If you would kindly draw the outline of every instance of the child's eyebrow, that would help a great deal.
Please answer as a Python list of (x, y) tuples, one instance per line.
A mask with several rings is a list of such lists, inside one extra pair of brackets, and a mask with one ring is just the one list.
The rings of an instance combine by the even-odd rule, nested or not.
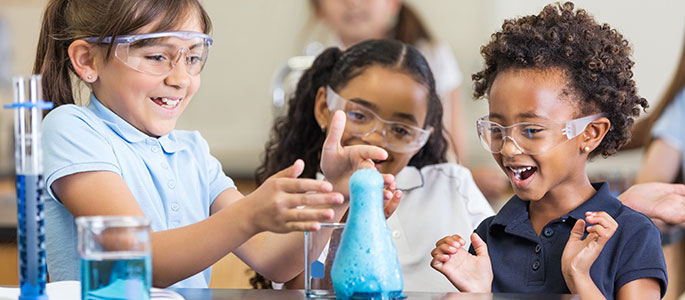
[[(527, 112), (521, 113), (517, 115), (516, 116), (517, 119), (533, 119), (531, 118), (539, 119), (543, 119), (547, 120), (548, 118), (539, 115), (533, 111), (529, 111)], [(489, 116), (491, 118), (506, 119), (501, 115), (497, 113), (490, 113)]]
[[(363, 99), (359, 98), (353, 98), (348, 100), (358, 104), (366, 107), (374, 111), (374, 112), (378, 112), (378, 107), (374, 104)], [(398, 118), (403, 119), (409, 121), (414, 124), (418, 124), (418, 122), (415, 117), (415, 116), (411, 114), (398, 112), (394, 112), (392, 116)]]

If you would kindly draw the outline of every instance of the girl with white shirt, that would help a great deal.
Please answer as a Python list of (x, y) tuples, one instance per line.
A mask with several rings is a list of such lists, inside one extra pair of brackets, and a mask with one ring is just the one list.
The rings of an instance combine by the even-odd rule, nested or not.
[[(319, 171), (320, 153), (334, 111), (341, 110), (346, 113), (347, 123), (341, 140), (342, 146), (361, 145), (374, 145), (385, 149), (389, 155), (386, 160), (375, 160), (376, 167), (380, 172), (396, 175), (397, 188), (403, 192), (399, 205), (388, 221), (403, 272), (405, 291), (456, 291), (445, 278), (430, 268), (430, 253), (435, 241), (451, 231), (470, 233), (480, 221), (493, 214), (492, 209), (475, 184), (468, 170), (462, 166), (447, 162), (446, 155), (448, 147), (442, 121), (442, 107), (436, 92), (434, 79), (426, 61), (416, 48), (399, 42), (388, 40), (370, 40), (353, 46), (344, 52), (337, 48), (329, 48), (319, 55), (310, 69), (305, 72), (299, 82), (294, 96), (288, 104), (288, 113), (276, 120), (264, 157), (262, 165), (258, 168), (256, 176), (260, 184), (294, 157), (300, 157), (306, 162), (302, 177), (316, 178)], [(287, 287), (299, 287), (296, 283), (290, 282)]]

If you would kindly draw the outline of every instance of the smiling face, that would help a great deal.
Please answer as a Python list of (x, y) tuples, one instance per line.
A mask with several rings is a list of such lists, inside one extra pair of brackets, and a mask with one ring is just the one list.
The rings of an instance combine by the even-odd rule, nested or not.
[[(405, 73), (396, 70), (392, 70), (379, 66), (371, 66), (352, 79), (342, 88), (337, 91), (341, 97), (361, 105), (369, 109), (381, 118), (390, 121), (402, 122), (412, 126), (423, 128), (425, 124), (428, 106), (428, 89)], [(389, 155), (387, 160), (376, 163), (376, 167), (381, 173), (397, 174), (408, 164), (410, 160), (420, 149), (412, 152), (396, 152), (383, 147), (384, 143), (382, 133), (375, 131), (363, 137), (355, 136), (347, 125), (341, 141), (343, 146), (358, 145), (374, 145), (385, 149)], [(330, 121), (331, 114), (326, 105), (325, 93), (320, 92), (317, 97), (315, 108), (315, 113), (320, 126), (327, 128)]]
[[(103, 61), (105, 48), (100, 46), (95, 62), (97, 74), (97, 80), (92, 83), (93, 92), (100, 102), (122, 118), (142, 132), (153, 137), (157, 137), (168, 134), (173, 130), (178, 119), (188, 104), (200, 85), (200, 75), (190, 75), (186, 69), (186, 65), (181, 62), (177, 63), (173, 70), (165, 75), (150, 75), (139, 72), (126, 65), (112, 54), (107, 61)], [(191, 17), (173, 30), (202, 32), (201, 20), (191, 13)], [(185, 41), (178, 38), (169, 38), (169, 42), (173, 48), (179, 49), (193, 46), (194, 40)], [(136, 33), (148, 33), (155, 24), (149, 24)]]
[[(508, 70), (497, 75), (489, 94), (489, 120), (505, 126), (523, 122), (545, 122), (552, 121), (563, 122), (576, 118), (578, 110), (576, 102), (572, 96), (565, 92), (567, 85), (563, 71), (557, 70), (539, 71), (541, 70), (522, 69), (524, 70)], [(525, 154), (508, 139), (500, 153), (492, 155), (508, 176), (517, 195), (524, 200), (539, 200), (555, 190), (572, 190), (587, 180), (584, 170), (586, 156), (580, 152), (582, 135), (566, 142), (562, 142), (543, 153), (532, 155)], [(565, 139), (559, 131), (560, 138)]]

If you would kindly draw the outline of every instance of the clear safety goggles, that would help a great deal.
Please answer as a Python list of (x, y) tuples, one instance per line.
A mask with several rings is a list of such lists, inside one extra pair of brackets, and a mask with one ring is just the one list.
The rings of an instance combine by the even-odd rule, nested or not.
[(432, 131), (430, 127), (424, 129), (401, 122), (392, 121), (388, 121), (381, 118), (375, 113), (366, 107), (358, 103), (342, 98), (331, 88), (327, 86), (327, 106), (331, 112), (342, 110), (346, 115), (346, 120), (345, 132), (357, 137), (365, 137), (374, 132), (379, 133), (382, 137), (383, 147), (395, 152), (406, 153), (415, 151), (423, 147), (428, 140)]
[(209, 36), (201, 32), (185, 31), (170, 31), (131, 35), (108, 36), (99, 41), (99, 37), (89, 37), (82, 39), (91, 43), (115, 43), (114, 52), (116, 57), (125, 64), (133, 69), (143, 73), (154, 75), (165, 75), (171, 72), (178, 62), (182, 60), (186, 67), (186, 71), (191, 75), (198, 75), (202, 70), (207, 60), (209, 48), (214, 41)]
[(477, 129), (479, 137), (484, 148), (492, 153), (500, 153), (509, 139), (523, 154), (534, 155), (543, 153), (562, 143), (566, 142), (574, 138), (584, 131), (588, 124), (600, 118), (605, 116), (605, 114), (596, 114), (563, 122), (557, 122), (553, 121), (533, 123), (529, 122), (518, 123), (506, 127), (494, 122), (489, 121), (488, 115), (477, 120)]

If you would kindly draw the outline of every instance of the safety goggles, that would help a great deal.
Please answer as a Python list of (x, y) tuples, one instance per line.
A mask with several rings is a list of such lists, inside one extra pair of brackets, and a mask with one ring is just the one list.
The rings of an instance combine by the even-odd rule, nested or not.
[(331, 112), (342, 110), (346, 115), (346, 120), (345, 132), (357, 137), (365, 137), (374, 132), (379, 133), (382, 137), (383, 147), (395, 152), (403, 153), (407, 153), (415, 151), (423, 147), (428, 140), (432, 131), (430, 127), (424, 129), (401, 122), (391, 121), (384, 120), (368, 108), (358, 103), (342, 98), (332, 88), (326, 87), (327, 95), (326, 99), (328, 108)]
[(101, 40), (97, 37), (89, 37), (82, 39), (91, 43), (115, 43), (114, 53), (116, 57), (126, 65), (140, 72), (153, 75), (165, 75), (171, 72), (178, 62), (182, 60), (186, 67), (186, 71), (191, 75), (198, 75), (202, 70), (207, 60), (209, 48), (214, 42), (209, 36), (201, 32), (185, 31), (170, 31), (131, 35), (108, 36)]
[(597, 114), (562, 122), (551, 121), (534, 123), (528, 122), (518, 123), (506, 127), (489, 120), (487, 115), (477, 120), (477, 129), (479, 137), (484, 148), (492, 153), (500, 153), (509, 139), (523, 154), (532, 155), (541, 154), (560, 144), (568, 141), (574, 138), (584, 131), (588, 124), (600, 118), (605, 116), (605, 114)]

